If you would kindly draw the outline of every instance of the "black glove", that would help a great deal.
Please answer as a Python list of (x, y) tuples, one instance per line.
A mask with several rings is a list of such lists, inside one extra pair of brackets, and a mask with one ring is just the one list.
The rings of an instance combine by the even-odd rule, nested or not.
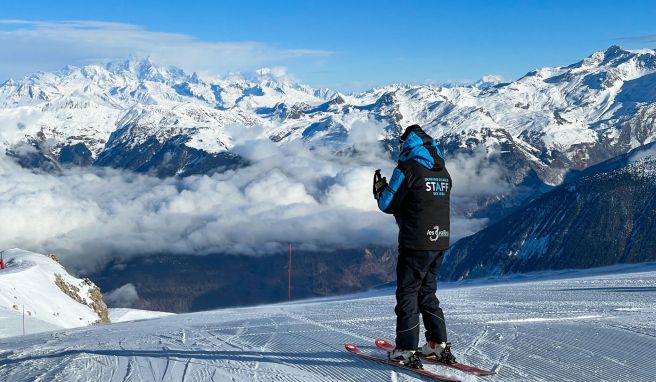
[(373, 194), (375, 199), (377, 200), (380, 198), (380, 194), (387, 188), (388, 184), (386, 178), (381, 176), (380, 169), (376, 169), (373, 180)]

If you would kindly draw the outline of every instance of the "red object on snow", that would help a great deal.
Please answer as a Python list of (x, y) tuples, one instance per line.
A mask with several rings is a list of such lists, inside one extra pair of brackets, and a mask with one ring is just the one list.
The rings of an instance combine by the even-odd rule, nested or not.
[(0, 259), (0, 269), (5, 269), (5, 264), (4, 259)]

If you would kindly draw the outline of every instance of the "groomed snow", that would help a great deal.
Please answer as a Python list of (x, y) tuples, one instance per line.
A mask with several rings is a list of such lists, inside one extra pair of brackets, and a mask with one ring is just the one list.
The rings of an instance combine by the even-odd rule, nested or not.
[[(393, 339), (394, 323), (394, 298), (392, 289), (387, 288), (354, 296), (248, 308), (219, 310), (10, 338), (0, 339), (0, 375), (7, 381), (62, 381), (85, 380), (112, 381), (420, 381), (408, 373), (355, 358), (342, 349), (346, 341), (373, 352), (373, 340), (378, 337)], [(653, 360), (656, 355), (656, 266), (628, 266), (623, 273), (601, 274), (597, 270), (582, 277), (579, 272), (542, 273), (536, 281), (477, 282), (469, 285), (444, 284), (438, 293), (445, 309), (450, 338), (459, 360), (498, 371), (498, 376), (479, 378), (433, 366), (426, 367), (469, 381), (653, 381), (656, 370)]]
[(142, 310), (138, 309), (122, 308), (109, 308), (109, 317), (112, 323), (124, 322), (156, 318), (161, 317), (173, 315), (173, 313), (165, 312)]

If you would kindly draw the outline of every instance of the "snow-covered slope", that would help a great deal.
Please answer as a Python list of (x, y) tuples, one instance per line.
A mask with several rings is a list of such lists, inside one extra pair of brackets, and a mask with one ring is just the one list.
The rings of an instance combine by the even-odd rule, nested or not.
[[(320, 145), (343, 149), (354, 124), (373, 121), (385, 127), (380, 139), (394, 139), (405, 126), (418, 122), (441, 140), (446, 152), (451, 153), (483, 147), (500, 155), (499, 159), (509, 170), (514, 184), (520, 183), (532, 171), (548, 184), (559, 184), (569, 168), (580, 169), (656, 140), (656, 50), (629, 51), (613, 46), (569, 66), (540, 68), (513, 82), (482, 81), (470, 86), (390, 85), (354, 95), (346, 95), (324, 89), (313, 89), (266, 69), (249, 76), (236, 74), (220, 78), (205, 78), (174, 68), (160, 67), (148, 60), (134, 60), (79, 68), (69, 67), (57, 73), (38, 73), (18, 81), (7, 81), (0, 88), (0, 146), (19, 156), (29, 152), (25, 145), (44, 154), (22, 163), (32, 166), (42, 166), (44, 162), (88, 164), (102, 158), (97, 164), (148, 171), (137, 166), (173, 150), (165, 144), (199, 150), (208, 155), (231, 150), (233, 138), (228, 130), (230, 126), (262, 126), (270, 138), (277, 142), (301, 140), (312, 146)], [(199, 153), (178, 160), (173, 173), (185, 174), (190, 162), (199, 161)], [(115, 160), (122, 156), (133, 158), (129, 162)]]
[(136, 309), (126, 308), (109, 308), (109, 317), (112, 323), (131, 321), (149, 319), (173, 315), (175, 313), (153, 311)]
[[(98, 326), (0, 340), (0, 374), (5, 381), (71, 381), (75, 380), (144, 381), (421, 381), (408, 373), (355, 358), (344, 351), (343, 343), (352, 342), (367, 350), (374, 351), (373, 340), (379, 337), (394, 338), (393, 290), (387, 289), (351, 297), (237, 309), (230, 309), (178, 315), (150, 320)], [(570, 279), (550, 278), (529, 282), (482, 283), (471, 286), (442, 285), (438, 294), (445, 310), (450, 339), (456, 355), (461, 361), (496, 370), (498, 374), (484, 381), (624, 381), (643, 382), (652, 381), (656, 371), (654, 356), (656, 305), (653, 294), (656, 289), (656, 264), (614, 270), (615, 274), (570, 274)], [(483, 379), (428, 365), (432, 369), (473, 382)]]
[(2, 325), (0, 329), (0, 337), (7, 337), (22, 334), (23, 308), (25, 312), (25, 331), (29, 334), (47, 330), (80, 327), (102, 322), (108, 322), (107, 309), (97, 286), (87, 279), (78, 279), (72, 276), (53, 258), (19, 249), (2, 250), (2, 255), (7, 265), (5, 269), (0, 271), (0, 317)]

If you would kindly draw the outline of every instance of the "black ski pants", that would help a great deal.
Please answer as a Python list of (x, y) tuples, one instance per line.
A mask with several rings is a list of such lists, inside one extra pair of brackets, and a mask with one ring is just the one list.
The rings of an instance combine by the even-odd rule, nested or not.
[(426, 251), (399, 249), (399, 254), (397, 268), (397, 283), (395, 312), (397, 317), (396, 330), (396, 347), (405, 350), (414, 350), (418, 348), (419, 336), (419, 315), (421, 314), (426, 332), (426, 341), (447, 342), (446, 326), (443, 312), (439, 305), (439, 301), (436, 296), (436, 278), (440, 268), (444, 251)]

